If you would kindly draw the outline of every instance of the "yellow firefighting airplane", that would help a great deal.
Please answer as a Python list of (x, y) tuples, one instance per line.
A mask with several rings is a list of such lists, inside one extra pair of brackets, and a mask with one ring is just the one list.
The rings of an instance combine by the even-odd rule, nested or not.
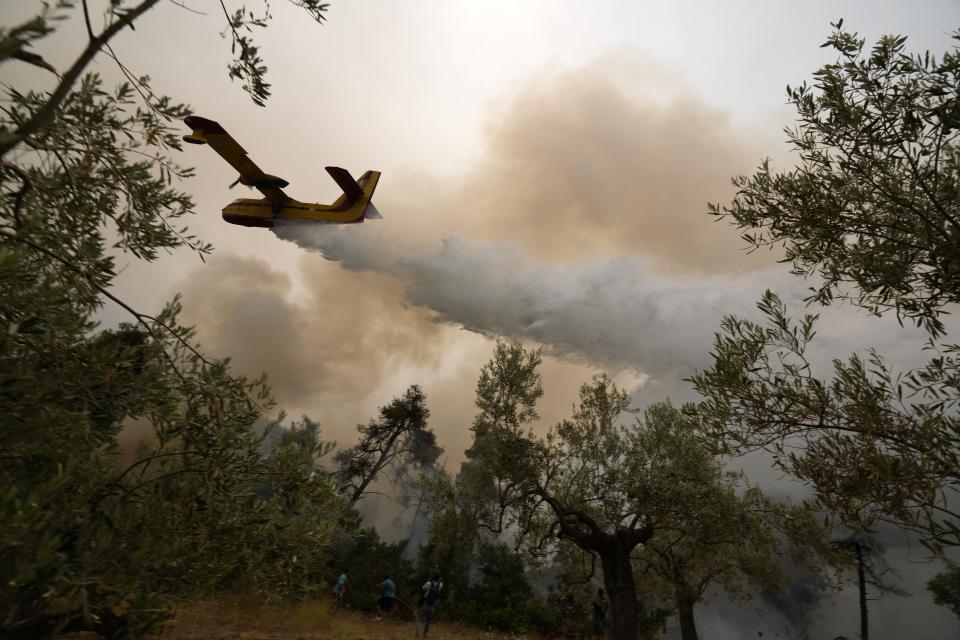
[(383, 218), (370, 201), (380, 177), (379, 171), (366, 171), (356, 182), (346, 169), (329, 166), (325, 168), (344, 193), (331, 205), (300, 202), (288, 196), (281, 190), (289, 184), (285, 179), (264, 173), (247, 155), (246, 151), (216, 122), (202, 117), (188, 116), (184, 121), (194, 132), (182, 137), (186, 142), (194, 144), (208, 144), (240, 174), (238, 179), (232, 186), (238, 183), (255, 188), (266, 197), (259, 199), (240, 198), (227, 205), (222, 211), (223, 219), (230, 223), (246, 226), (271, 227), (278, 221), (322, 222), (339, 224), (362, 223), (365, 218), (378, 219)]

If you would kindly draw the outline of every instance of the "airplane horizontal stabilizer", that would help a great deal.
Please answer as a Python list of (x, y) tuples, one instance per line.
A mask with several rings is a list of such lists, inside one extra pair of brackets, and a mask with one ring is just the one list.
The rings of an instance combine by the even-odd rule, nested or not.
[(348, 197), (355, 198), (360, 197), (364, 195), (363, 189), (358, 184), (352, 177), (348, 171), (339, 167), (327, 166), (326, 170)]
[(209, 119), (197, 116), (189, 116), (184, 119), (185, 124), (193, 130), (193, 133), (183, 136), (184, 141), (193, 144), (207, 144), (206, 136), (221, 134), (226, 135), (226, 132), (219, 123)]

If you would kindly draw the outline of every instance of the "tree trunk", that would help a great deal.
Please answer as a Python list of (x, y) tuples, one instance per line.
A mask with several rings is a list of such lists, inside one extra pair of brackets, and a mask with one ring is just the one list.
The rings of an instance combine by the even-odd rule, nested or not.
[(695, 625), (694, 610), (695, 600), (686, 593), (683, 589), (678, 587), (676, 595), (676, 601), (681, 631), (682, 640), (698, 640), (697, 630)]
[(868, 625), (868, 613), (863, 548), (858, 540), (855, 544), (857, 563), (859, 589), (860, 625), (861, 628), (860, 635), (861, 640), (869, 640)]
[(357, 487), (348, 502), (347, 508), (350, 509), (356, 504), (363, 495), (369, 485), (379, 473), (389, 462), (392, 458), (394, 454), (393, 448), (403, 429), (397, 429), (390, 437), (385, 447), (381, 448), (381, 453), (376, 463), (372, 466), (370, 471)]
[(610, 601), (612, 629), (611, 640), (636, 640), (638, 631), (636, 592), (630, 557), (630, 551), (617, 541), (599, 552), (603, 569), (605, 590)]

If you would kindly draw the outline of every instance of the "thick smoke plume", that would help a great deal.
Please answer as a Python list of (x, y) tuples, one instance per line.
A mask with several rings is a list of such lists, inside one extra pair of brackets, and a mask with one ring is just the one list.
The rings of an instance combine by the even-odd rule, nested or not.
[[(318, 403), (335, 407), (345, 402), (356, 404), (381, 385), (398, 367), (415, 365), (434, 366), (445, 345), (441, 327), (431, 321), (429, 312), (419, 309), (403, 309), (403, 289), (395, 279), (376, 272), (351, 274), (345, 279), (319, 260), (304, 261), (300, 274), (309, 284), (307, 296), (296, 290), (290, 278), (262, 260), (219, 254), (183, 288), (186, 321), (197, 325), (199, 341), (213, 354), (231, 357), (236, 369), (251, 376), (267, 370), (279, 401), (289, 408), (307, 408)], [(354, 421), (366, 421), (363, 413), (347, 423), (350, 430)]]
[[(266, 370), (282, 404), (329, 414), (337, 406), (340, 419), (373, 409), (400, 390), (404, 370), (430, 388), (429, 373), (436, 373), (431, 403), (434, 415), (458, 424), (469, 423), (475, 374), (490, 352), (483, 336), (502, 335), (541, 341), (557, 354), (588, 366), (570, 367), (551, 358), (544, 363), (563, 380), (555, 403), (544, 397), (544, 420), (565, 415), (577, 386), (599, 367), (665, 375), (670, 371), (688, 372), (705, 352), (721, 312), (750, 312), (765, 283), (749, 273), (770, 268), (771, 255), (745, 255), (735, 229), (709, 221), (705, 203), (729, 198), (731, 175), (748, 171), (759, 156), (754, 135), (746, 135), (676, 79), (676, 74), (647, 59), (610, 56), (577, 70), (542, 74), (493, 108), (476, 164), (461, 174), (443, 176), (370, 164), (385, 171), (375, 201), (388, 218), (354, 228), (278, 228), (276, 233), (340, 263), (327, 265), (285, 243), (265, 243), (261, 234), (251, 230), (250, 254), (271, 256), (270, 261), (218, 255), (184, 284), (185, 315), (198, 326), (201, 340), (216, 353), (232, 355), (237, 368), (252, 375)], [(736, 291), (726, 293), (721, 274), (731, 275)], [(297, 263), (297, 274), (281, 268)], [(444, 437), (461, 436), (452, 428)]]
[(629, 369), (657, 377), (687, 374), (704, 363), (713, 332), (723, 314), (755, 315), (755, 303), (764, 288), (779, 282), (779, 290), (801, 293), (780, 268), (733, 277), (665, 274), (640, 257), (590, 261), (569, 265), (547, 265), (537, 262), (510, 244), (477, 242), (448, 234), (433, 250), (406, 250), (390, 243), (385, 235), (353, 227), (285, 225), (273, 229), (277, 236), (336, 261), (351, 270), (383, 272), (398, 276), (407, 284), (406, 299), (409, 303), (432, 310), (435, 318), (489, 336), (503, 336), (543, 343), (552, 354), (617, 370)]

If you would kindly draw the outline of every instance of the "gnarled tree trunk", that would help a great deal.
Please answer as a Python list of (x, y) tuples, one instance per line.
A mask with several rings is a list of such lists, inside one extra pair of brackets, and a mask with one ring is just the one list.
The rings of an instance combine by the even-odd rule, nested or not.
[(694, 610), (694, 606), (696, 599), (691, 596), (681, 587), (677, 587), (676, 594), (676, 602), (681, 631), (682, 640), (698, 640), (698, 633), (695, 625)]
[(636, 592), (629, 552), (634, 548), (615, 539), (611, 539), (598, 551), (602, 564), (605, 588), (611, 605), (612, 640), (636, 640), (638, 631)]

